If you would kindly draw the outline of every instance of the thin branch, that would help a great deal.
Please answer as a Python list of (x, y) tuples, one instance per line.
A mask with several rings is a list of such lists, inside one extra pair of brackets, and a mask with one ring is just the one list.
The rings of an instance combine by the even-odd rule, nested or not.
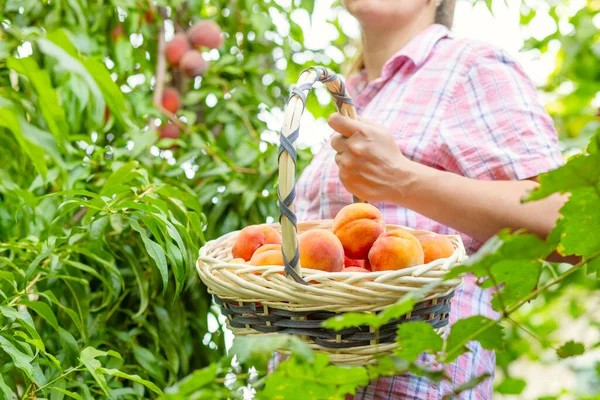
[(547, 345), (548, 344), (532, 331), (526, 328), (513, 319), (514, 318), (507, 317), (506, 320), (512, 324), (518, 329), (519, 329), (541, 344), (543, 346)]
[(160, 21), (162, 22), (158, 25), (158, 34), (157, 57), (155, 79), (155, 89), (153, 99), (153, 104), (157, 107), (161, 104), (162, 100), (163, 93), (166, 74), (166, 68), (165, 51), (166, 45), (165, 40), (164, 21)]
[(29, 282), (25, 289), (21, 292), (17, 294), (19, 295), (9, 302), (8, 307), (13, 306), (18, 303), (23, 294), (27, 294), (39, 280), (41, 277), (41, 273), (38, 273), (34, 278), (33, 280)]

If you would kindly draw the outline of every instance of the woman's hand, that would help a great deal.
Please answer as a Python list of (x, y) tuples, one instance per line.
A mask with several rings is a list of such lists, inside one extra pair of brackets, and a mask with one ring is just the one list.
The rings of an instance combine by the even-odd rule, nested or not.
[(339, 168), (339, 177), (346, 189), (361, 200), (373, 202), (386, 201), (398, 201), (398, 197), (406, 195), (415, 179), (415, 172), (421, 168), (427, 168), (408, 159), (403, 155), (391, 134), (386, 128), (363, 121), (358, 121), (335, 113), (329, 118), (328, 123), (340, 135), (335, 135), (331, 142), (333, 149), (337, 152), (335, 160)]

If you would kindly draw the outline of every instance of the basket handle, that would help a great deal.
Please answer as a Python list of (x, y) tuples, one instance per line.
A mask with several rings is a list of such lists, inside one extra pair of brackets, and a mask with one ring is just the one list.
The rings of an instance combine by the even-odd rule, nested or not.
[[(287, 103), (282, 130), (280, 136), (279, 163), (279, 187), (278, 191), (282, 240), (282, 248), (284, 264), (284, 273), (299, 283), (306, 284), (301, 275), (301, 267), (299, 263), (299, 255), (296, 224), (297, 219), (293, 209), (293, 205), (296, 193), (295, 186), (295, 175), (296, 159), (295, 142), (299, 134), (300, 119), (305, 109), (307, 94), (316, 82), (323, 82), (334, 98), (338, 112), (353, 119), (357, 119), (356, 110), (341, 78), (329, 70), (323, 67), (316, 66), (305, 69), (301, 74), (296, 85), (291, 88), (291, 93)], [(353, 196), (354, 203), (361, 201)]]

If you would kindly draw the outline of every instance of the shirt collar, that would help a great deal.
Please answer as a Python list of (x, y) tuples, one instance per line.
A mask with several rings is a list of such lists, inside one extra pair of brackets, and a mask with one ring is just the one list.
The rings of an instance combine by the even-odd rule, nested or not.
[[(390, 58), (383, 66), (381, 77), (377, 80), (387, 80), (396, 72), (399, 67), (405, 60), (410, 60), (418, 69), (427, 60), (437, 42), (443, 38), (451, 36), (450, 30), (445, 26), (438, 24), (433, 24), (428, 27), (419, 33), (407, 44)], [(348, 81), (351, 86), (363, 86), (366, 81), (366, 71), (362, 70), (348, 78)]]

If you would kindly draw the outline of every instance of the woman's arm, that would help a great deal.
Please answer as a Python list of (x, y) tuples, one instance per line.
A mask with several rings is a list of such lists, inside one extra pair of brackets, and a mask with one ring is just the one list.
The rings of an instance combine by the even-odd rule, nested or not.
[(559, 215), (559, 209), (565, 201), (565, 197), (556, 195), (540, 201), (522, 204), (521, 199), (538, 184), (533, 180), (515, 181), (487, 181), (477, 180), (425, 166), (407, 159), (398, 148), (392, 136), (385, 128), (334, 114), (329, 120), (330, 126), (340, 134), (332, 138), (332, 146), (337, 152), (336, 161), (340, 169), (340, 178), (345, 187), (352, 193), (363, 200), (375, 202), (381, 201), (394, 203), (412, 210), (482, 241), (487, 240), (504, 228), (519, 229), (523, 228), (544, 238), (550, 233)]

